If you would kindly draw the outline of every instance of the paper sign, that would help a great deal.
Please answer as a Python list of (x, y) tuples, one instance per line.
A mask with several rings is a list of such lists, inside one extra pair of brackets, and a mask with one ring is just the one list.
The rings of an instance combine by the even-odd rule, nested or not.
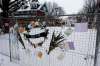
[(68, 36), (74, 31), (70, 28), (68, 28), (64, 33)]
[(74, 43), (75, 42), (67, 42), (69, 46), (70, 51), (71, 50), (75, 50)]
[(78, 32), (87, 32), (88, 30), (88, 23), (75, 23), (75, 31)]

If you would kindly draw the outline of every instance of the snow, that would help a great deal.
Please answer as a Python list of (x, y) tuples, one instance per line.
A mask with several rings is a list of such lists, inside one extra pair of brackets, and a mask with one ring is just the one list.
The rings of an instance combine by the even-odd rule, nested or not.
[(19, 66), (21, 65), (11, 62), (10, 63), (10, 58), (6, 56), (0, 54), (0, 66)]
[(7, 34), (3, 35), (0, 35), (0, 53), (4, 54), (5, 55), (9, 56), (9, 35)]
[[(88, 32), (75, 32), (73, 27), (72, 29), (74, 31), (70, 34), (72, 35), (66, 36), (64, 33), (64, 31), (66, 31), (67, 27), (46, 27), (49, 29), (49, 33), (48, 38), (44, 43), (42, 47), (33, 48), (23, 36), (23, 34), (21, 34), (21, 36), (25, 44), (26, 48), (27, 49), (23, 49), (21, 45), (20, 46), (20, 42), (17, 43), (19, 44), (12, 44), (15, 45), (13, 49), (14, 52), (11, 53), (15, 53), (14, 55), (16, 56), (13, 57), (18, 57), (15, 55), (15, 54), (17, 54), (20, 59), (14, 62), (15, 61), (10, 62), (9, 53), (9, 36), (8, 34), (4, 35), (1, 35), (0, 38), (0, 64), (1, 64), (0, 66), (93, 66), (94, 62), (95, 45), (96, 43), (96, 30), (94, 29), (88, 29)], [(57, 48), (50, 53), (50, 55), (48, 55), (46, 51), (48, 51), (48, 50), (50, 43), (51, 37), (54, 30), (58, 33), (61, 32), (63, 33), (66, 39), (66, 41), (70, 41), (74, 42), (75, 48), (75, 50), (72, 50), (68, 49), (62, 52), (63, 51), (59, 48)], [(39, 28), (35, 28), (37, 29), (32, 29), (30, 33), (31, 34), (35, 34), (43, 31)], [(40, 38), (35, 39), (31, 39), (29, 40), (35, 43), (37, 43), (44, 40), (42, 37)], [(41, 59), (37, 57), (38, 52), (42, 52), (43, 54), (42, 58)], [(1, 54), (3, 53), (7, 55), (5, 55)], [(14, 40), (13, 38), (10, 39)], [(16, 47), (17, 46), (19, 47)]]

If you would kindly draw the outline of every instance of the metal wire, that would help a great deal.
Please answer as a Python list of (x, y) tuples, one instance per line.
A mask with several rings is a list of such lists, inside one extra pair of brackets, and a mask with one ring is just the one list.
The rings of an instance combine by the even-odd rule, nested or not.
[[(71, 58), (71, 64), (68, 66), (74, 66), (74, 63), (78, 65), (76, 66), (81, 66), (79, 65), (86, 66), (94, 66), (92, 64), (93, 60), (89, 58), (90, 59), (87, 58), (85, 59), (87, 59), (86, 62), (85, 64), (84, 62), (86, 61), (84, 61), (84, 56), (87, 56), (87, 54), (90, 58), (91, 54), (91, 52), (92, 52), (93, 54), (94, 51), (97, 52), (93, 49), (95, 48), (96, 49), (95, 45), (97, 44), (95, 42), (93, 43), (90, 43), (94, 40), (96, 39), (94, 38), (98, 37), (94, 35), (96, 35), (96, 31), (95, 33), (93, 29), (95, 28), (91, 27), (93, 28), (90, 28), (90, 32), (87, 32), (83, 34), (78, 35), (80, 34), (76, 32), (72, 34), (74, 35), (70, 36), (74, 38), (69, 40), (71, 41), (75, 40), (76, 42), (80, 44), (81, 43), (82, 44), (79, 48), (81, 49), (77, 51), (79, 52), (73, 52), (75, 51), (73, 50), (74, 51), (69, 50), (71, 51), (67, 51), (65, 52), (71, 54), (69, 55)], [(74, 14), (60, 15), (57, 16), (61, 17), (68, 17), (72, 16), (72, 17), (76, 16), (80, 16), (84, 17), (82, 16), (93, 15), (99, 15), (100, 13), (90, 13), (88, 14)], [(34, 19), (35, 16), (13, 16), (13, 19), (12, 16), (8, 17), (10, 18), (4, 18), (7, 19), (17, 20), (21, 18), (27, 19), (30, 18)], [(56, 59), (52, 59), (54, 60), (52, 62), (50, 57), (49, 55), (49, 62), (48, 66), (49, 66), (53, 65), (49, 63), (55, 62), (52, 64), (56, 64), (55, 61), (56, 63)], [(77, 62), (74, 58), (77, 56), (80, 56), (78, 57), (83, 58), (83, 61), (82, 59), (83, 62), (81, 62), (80, 61), (78, 58)], [(80, 53), (82, 51), (86, 52), (85, 51), (87, 50), (84, 48), (84, 50), (81, 50), (83, 49), (81, 48), (86, 46), (87, 48), (88, 46), (87, 51), (86, 53)], [(82, 37), (80, 38), (82, 41), (81, 42), (77, 39), (79, 39), (77, 36), (78, 36)], [(36, 16), (37, 20), (38, 18), (39, 17), (47, 17), (45, 16)], [(36, 60), (32, 62), (36, 63), (33, 65), (37, 64), (38, 66), (38, 62), (36, 62)], [(84, 37), (84, 35), (88, 35), (90, 37)], [(78, 45), (76, 46), (76, 43), (75, 46), (75, 47), (80, 46)], [(94, 46), (91, 48), (91, 44)], [(67, 65), (67, 61), (65, 64), (65, 66)], [(97, 28), (94, 29), (97, 30), (98, 26)], [(90, 50), (93, 50), (91, 51), (90, 53)], [(60, 31), (63, 32), (62, 30)], [(88, 42), (86, 41), (89, 40)], [(87, 22), (89, 22), (88, 20)], [(64, 28), (60, 28), (62, 29)], [(94, 57), (93, 59), (95, 59)], [(70, 60), (69, 58), (68, 60)], [(48, 42), (47, 43), (48, 45)], [(86, 45), (87, 44), (89, 45)]]

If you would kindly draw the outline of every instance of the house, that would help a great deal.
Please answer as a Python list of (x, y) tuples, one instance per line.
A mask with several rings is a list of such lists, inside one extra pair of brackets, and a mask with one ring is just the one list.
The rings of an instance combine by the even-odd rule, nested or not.
[[(42, 19), (46, 17), (44, 17), (47, 13), (47, 9), (45, 3), (44, 4), (40, 4), (38, 0), (31, 0), (26, 2), (25, 1), (25, 5), (21, 7), (18, 11), (14, 13), (14, 16), (18, 23), (22, 24), (27, 23), (31, 21), (37, 21), (37, 20), (42, 18)], [(12, 17), (11, 15), (10, 17)]]
[(76, 17), (74, 16), (69, 16), (66, 20), (67, 23), (66, 24), (71, 26), (75, 26), (74, 25), (77, 21)]

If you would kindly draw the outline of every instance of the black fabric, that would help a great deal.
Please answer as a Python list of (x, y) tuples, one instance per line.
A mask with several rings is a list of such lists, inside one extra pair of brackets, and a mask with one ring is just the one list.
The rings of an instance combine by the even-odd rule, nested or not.
[(26, 49), (23, 41), (19, 33), (20, 32), (17, 32), (18, 38), (18, 39), (24, 48), (25, 49)]
[(48, 32), (48, 28), (46, 31), (39, 34), (32, 35), (26, 34), (23, 35), (27, 37), (25, 38), (36, 38), (45, 37), (46, 39)]

